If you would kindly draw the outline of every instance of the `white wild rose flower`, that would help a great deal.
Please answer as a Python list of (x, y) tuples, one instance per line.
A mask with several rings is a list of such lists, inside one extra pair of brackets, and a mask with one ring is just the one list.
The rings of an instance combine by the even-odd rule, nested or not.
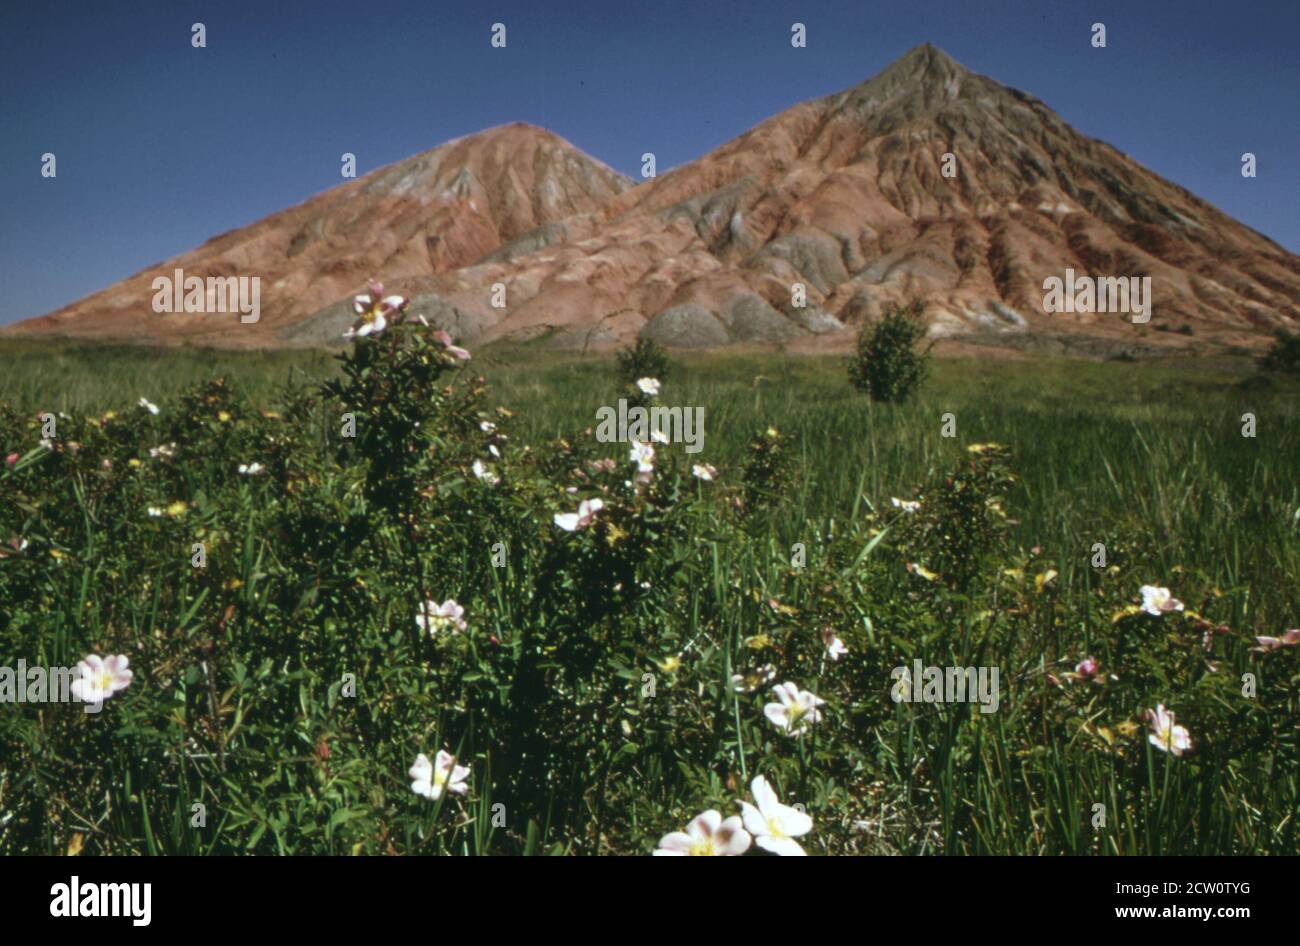
[(1142, 600), (1142, 610), (1153, 616), (1160, 616), (1168, 612), (1184, 610), (1183, 603), (1172, 596), (1168, 588), (1149, 585), (1143, 585), (1140, 589)]
[(770, 663), (756, 669), (748, 671), (744, 674), (738, 673), (731, 675), (730, 682), (733, 692), (744, 694), (752, 693), (775, 678), (777, 670)]
[(364, 320), (359, 327), (350, 327), (344, 335), (345, 339), (368, 336), (372, 334), (379, 334), (387, 328), (387, 321), (383, 313), (375, 313), (374, 315)]
[(456, 359), (463, 361), (467, 361), (471, 359), (471, 354), (464, 348), (454, 345), (452, 337), (444, 330), (438, 329), (433, 333), (436, 341), (443, 346), (446, 353)]
[(791, 682), (786, 682), (773, 687), (773, 692), (780, 702), (765, 704), (764, 714), (771, 722), (791, 736), (801, 736), (813, 725), (820, 721), (822, 717), (819, 707), (826, 702), (809, 691), (801, 691), (797, 685)]
[(655, 451), (652, 445), (632, 439), (629, 455), (630, 461), (636, 463), (638, 472), (643, 474), (653, 472), (654, 468)]
[(636, 381), (636, 386), (643, 394), (654, 397), (659, 395), (661, 386), (658, 379), (648, 377), (644, 377)]
[(411, 787), (413, 792), (431, 800), (437, 800), (444, 791), (462, 795), (468, 792), (467, 779), (470, 773), (469, 767), (456, 765), (454, 756), (444, 750), (439, 750), (433, 763), (424, 753), (420, 753), (408, 773), (413, 780)]
[(448, 629), (463, 632), (468, 628), (463, 618), (464, 608), (453, 599), (448, 599), (440, 605), (431, 600), (425, 601), (416, 617), (416, 625), (433, 636)]
[(751, 789), (756, 805), (741, 800), (744, 825), (760, 848), (781, 856), (805, 856), (806, 852), (794, 838), (807, 834), (813, 826), (811, 817), (798, 809), (782, 804), (764, 777), (760, 775), (755, 777), (751, 784)]
[(1300, 629), (1288, 629), (1280, 637), (1266, 636), (1256, 636), (1256, 640), (1259, 646), (1251, 649), (1260, 652), (1265, 652), (1285, 647), (1300, 645)]
[(834, 633), (833, 629), (828, 626), (823, 628), (821, 632), (821, 637), (827, 649), (828, 655), (832, 661), (837, 661), (840, 656), (848, 652), (846, 645)]
[(718, 811), (711, 809), (693, 819), (687, 826), (685, 831), (672, 832), (662, 838), (657, 849), (653, 852), (654, 856), (739, 856), (751, 847), (751, 836), (742, 825), (742, 819), (736, 815), (724, 820)]
[(590, 525), (596, 515), (604, 506), (603, 500), (595, 498), (588, 500), (582, 500), (579, 505), (577, 513), (558, 513), (553, 516), (555, 525), (569, 532), (580, 530)]
[(383, 284), (371, 279), (368, 284), (369, 293), (354, 297), (353, 310), (359, 321), (344, 334), (345, 340), (382, 333), (388, 326), (388, 316), (396, 314), (405, 308), (409, 303), (405, 297), (398, 295), (383, 296)]
[(1175, 724), (1175, 714), (1171, 711), (1167, 711), (1162, 704), (1157, 704), (1157, 709), (1146, 711), (1152, 730), (1148, 740), (1152, 745), (1177, 757), (1193, 747), (1189, 732), (1185, 727)]
[(79, 676), (71, 685), (70, 692), (76, 698), (88, 703), (99, 703), (130, 685), (133, 675), (128, 667), (129, 661), (126, 655), (111, 656), (106, 659), (92, 653), (77, 664)]

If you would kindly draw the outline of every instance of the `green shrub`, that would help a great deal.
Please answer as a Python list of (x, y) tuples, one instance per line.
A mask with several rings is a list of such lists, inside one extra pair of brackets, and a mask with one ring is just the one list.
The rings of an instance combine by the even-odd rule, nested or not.
[(918, 303), (908, 307), (890, 306), (880, 321), (873, 325), (864, 325), (859, 334), (856, 354), (849, 364), (849, 378), (854, 387), (867, 394), (875, 401), (898, 403), (908, 400), (919, 388), (927, 376), (929, 349), (918, 351), (917, 346), (927, 331), (922, 319), (923, 307)]
[(1300, 376), (1300, 336), (1280, 328), (1275, 334), (1275, 340), (1272, 346), (1259, 360), (1259, 366), (1262, 371), (1295, 376)]
[(633, 385), (642, 378), (653, 378), (665, 383), (672, 374), (672, 365), (667, 351), (650, 338), (642, 336), (638, 338), (634, 344), (626, 347), (617, 353), (617, 363), (618, 379), (622, 385)]
[(792, 462), (785, 437), (774, 427), (770, 426), (751, 437), (748, 446), (748, 456), (742, 475), (743, 496), (745, 509), (750, 512), (779, 503), (782, 491), (788, 484)]

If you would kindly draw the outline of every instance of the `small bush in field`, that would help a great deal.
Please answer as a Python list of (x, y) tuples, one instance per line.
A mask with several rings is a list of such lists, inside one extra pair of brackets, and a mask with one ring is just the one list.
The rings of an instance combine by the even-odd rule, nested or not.
[(849, 378), (854, 387), (867, 394), (875, 401), (901, 403), (910, 398), (924, 381), (928, 370), (928, 351), (918, 351), (917, 346), (925, 334), (922, 305), (915, 304), (909, 307), (891, 306), (880, 321), (872, 325), (864, 325), (859, 335), (856, 353), (849, 364)]
[(792, 459), (789, 453), (785, 437), (774, 427), (768, 427), (751, 438), (748, 447), (748, 458), (742, 476), (743, 496), (746, 510), (751, 512), (779, 502), (782, 490), (788, 483)]
[(1279, 329), (1275, 334), (1275, 342), (1259, 361), (1259, 366), (1262, 371), (1283, 374), (1300, 377), (1300, 335)]
[(656, 379), (661, 382), (667, 381), (672, 372), (672, 364), (665, 349), (649, 338), (640, 336), (634, 344), (617, 352), (617, 366), (619, 382), (625, 386), (633, 385), (639, 380), (645, 378)]
[(962, 593), (970, 591), (976, 581), (989, 576), (1006, 557), (1007, 516), (1004, 507), (1013, 477), (1006, 465), (1007, 451), (998, 444), (973, 444), (968, 447), (967, 457), (920, 498), (917, 512), (905, 520), (913, 529), (914, 540), (927, 565), (953, 590)]

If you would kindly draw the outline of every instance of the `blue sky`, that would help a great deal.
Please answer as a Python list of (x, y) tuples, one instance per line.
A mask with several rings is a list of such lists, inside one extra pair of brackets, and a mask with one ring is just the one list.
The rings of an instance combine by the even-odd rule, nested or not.
[[(1081, 132), (1102, 139), (1295, 252), (1300, 252), (1300, 4), (1295, 0), (1116, 0), (955, 0), (946, 3), (788, 0), (781, 2), (513, 2), (205, 0), (49, 2), (0, 5), (0, 279), (0, 323), (45, 313), (186, 249), (338, 184), (341, 153), (356, 153), (359, 175), (469, 132), (516, 120), (543, 125), (624, 173), (636, 174), (642, 152), (655, 151), (660, 171), (695, 158), (796, 102), (865, 81), (916, 44), (931, 41), (969, 68), (1037, 96)], [(491, 49), (489, 27), (499, 20), (507, 25), (508, 47)], [(1259, 178), (1240, 177), (1242, 152), (1258, 155)], [(790, 24), (807, 24), (808, 49), (790, 47)], [(1106, 23), (1108, 49), (1090, 47), (1090, 24)], [(40, 177), (41, 154), (57, 154), (57, 179)], [(190, 47), (193, 22), (207, 25), (207, 49)]]

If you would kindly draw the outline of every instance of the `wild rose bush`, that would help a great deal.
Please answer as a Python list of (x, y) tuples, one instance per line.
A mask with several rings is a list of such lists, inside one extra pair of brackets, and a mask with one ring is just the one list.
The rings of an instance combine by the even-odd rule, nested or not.
[[(220, 378), (173, 404), (131, 403), (97, 417), (31, 418), (0, 408), (0, 664), (51, 667), (89, 661), (100, 713), (76, 703), (0, 703), (0, 852), (346, 853), (1101, 853), (1294, 851), (1300, 631), (1252, 627), (1203, 576), (1147, 573), (1140, 530), (1112, 546), (1086, 597), (1059, 595), (1051, 552), (1015, 548), (1008, 537), (1013, 452), (996, 444), (971, 444), (962, 463), (901, 497), (869, 497), (822, 524), (798, 562), (774, 538), (799, 472), (790, 437), (771, 427), (756, 434), (743, 468), (717, 470), (665, 442), (601, 445), (588, 429), (548, 443), (518, 443), (512, 414), (473, 372), (471, 355), (374, 288), (357, 302), (359, 320), (337, 381), (285, 388), (274, 409), (260, 409)], [(892, 670), (923, 664), (999, 668), (1000, 706), (894, 702)], [(637, 398), (651, 402), (659, 386), (637, 382)]]

